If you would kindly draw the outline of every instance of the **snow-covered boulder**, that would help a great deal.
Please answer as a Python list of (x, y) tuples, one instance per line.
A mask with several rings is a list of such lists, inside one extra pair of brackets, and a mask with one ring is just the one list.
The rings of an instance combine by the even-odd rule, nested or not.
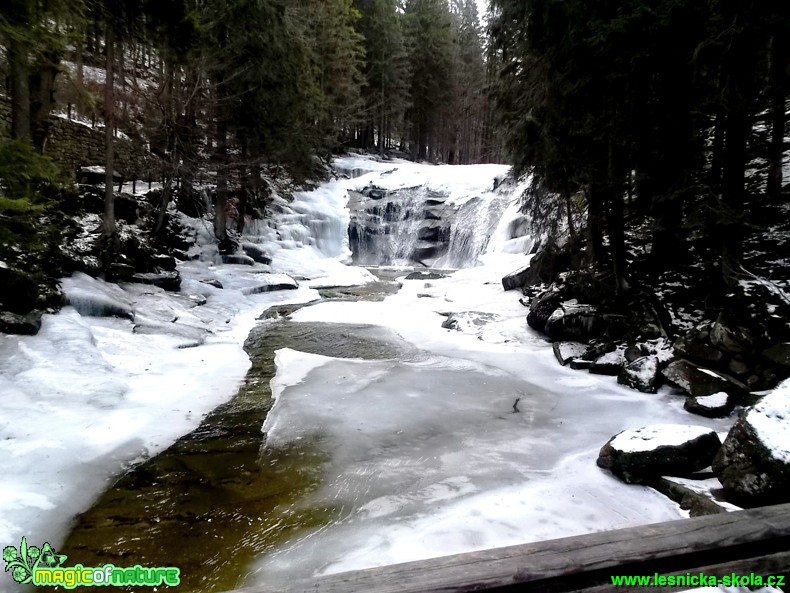
[(734, 405), (729, 395), (724, 392), (719, 392), (708, 396), (692, 397), (687, 398), (685, 402), (684, 407), (688, 412), (707, 417), (715, 418), (728, 416), (733, 411)]
[(642, 483), (651, 478), (663, 475), (687, 475), (708, 467), (722, 444), (714, 430), (699, 426), (668, 424), (654, 424), (639, 429), (623, 431), (614, 437), (600, 449), (597, 465), (608, 470), (627, 483)]
[(658, 356), (650, 355), (638, 358), (621, 369), (618, 375), (618, 383), (644, 393), (656, 393), (660, 377)]
[(579, 342), (553, 342), (553, 351), (559, 363), (564, 366), (573, 360), (580, 359), (587, 349), (586, 345)]
[(744, 506), (754, 506), (790, 502), (790, 380), (786, 380), (739, 419), (731, 429), (720, 451), (713, 462), (713, 469), (729, 497), (735, 502)]
[(624, 351), (621, 347), (595, 359), (590, 367), (590, 372), (594, 374), (608, 375), (613, 376), (618, 376), (621, 370), (626, 365), (626, 360), (624, 355)]

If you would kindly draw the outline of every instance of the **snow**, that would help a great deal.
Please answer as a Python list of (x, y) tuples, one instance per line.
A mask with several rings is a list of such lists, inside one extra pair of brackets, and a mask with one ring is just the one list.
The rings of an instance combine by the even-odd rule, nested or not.
[(773, 392), (766, 396), (746, 414), (745, 419), (754, 430), (758, 438), (769, 450), (774, 458), (785, 463), (790, 463), (790, 379), (782, 382)]
[[(599, 448), (614, 434), (650, 420), (672, 424), (687, 416), (667, 395), (645, 395), (619, 386), (613, 379), (560, 368), (545, 340), (527, 327), (518, 294), (502, 292), (501, 277), (530, 261), (510, 231), (520, 215), (512, 205), (493, 231), (480, 267), (459, 270), (445, 279), (402, 282), (402, 290), (380, 302), (325, 301), (292, 314), (291, 321), (370, 324), (399, 336), (411, 353), (397, 360), (349, 360), (282, 349), (276, 353), (277, 374), (271, 383), (275, 402), (264, 426), (269, 447), (287, 446), (301, 439), (316, 439), (326, 454), (323, 483), (298, 505), (345, 509), (333, 523), (304, 534), (256, 562), (254, 578), (272, 587), (300, 576), (353, 569), (684, 517), (677, 505), (648, 488), (624, 485), (594, 465)], [(63, 282), (68, 298), (86, 313), (110, 305), (135, 317), (86, 317), (69, 305), (56, 315), (45, 315), (39, 336), (0, 336), (0, 450), (4, 462), (0, 496), (0, 542), (61, 542), (74, 516), (85, 509), (124, 469), (157, 452), (197, 426), (204, 415), (234, 394), (250, 364), (241, 346), (261, 311), (272, 305), (317, 300), (316, 287), (358, 284), (375, 279), (367, 270), (348, 267), (346, 191), (377, 178), (390, 187), (411, 187), (424, 183), (462, 204), (472, 196), (491, 198), (492, 179), (508, 170), (500, 166), (451, 167), (418, 165), (353, 157), (338, 162), (361, 176), (331, 182), (290, 202), (275, 196), (277, 210), (272, 219), (251, 228), (244, 240), (259, 246), (273, 258), (272, 266), (220, 265), (209, 227), (193, 220), (199, 243), (191, 252), (202, 259), (179, 264), (183, 291), (175, 295), (151, 286), (105, 284), (79, 274)], [(447, 313), (478, 312), (488, 321), (470, 334), (441, 328)], [(247, 295), (269, 270), (297, 279), (299, 289)], [(727, 430), (726, 420), (699, 419), (717, 431)], [(218, 279), (223, 290), (204, 283)], [(519, 414), (511, 407), (519, 396)]]
[(610, 444), (614, 449), (625, 452), (637, 452), (650, 451), (665, 446), (678, 446), (712, 432), (709, 427), (677, 424), (654, 424), (635, 430), (623, 431), (612, 440)]
[(726, 405), (728, 401), (728, 394), (724, 392), (718, 392), (707, 396), (703, 396), (695, 398), (697, 403), (701, 406), (709, 408), (718, 408)]

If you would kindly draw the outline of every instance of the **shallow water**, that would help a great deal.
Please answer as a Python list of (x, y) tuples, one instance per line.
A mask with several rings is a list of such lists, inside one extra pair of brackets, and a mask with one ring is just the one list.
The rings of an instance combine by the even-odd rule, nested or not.
[(197, 430), (183, 437), (164, 452), (133, 469), (102, 495), (88, 511), (79, 516), (60, 552), (88, 567), (112, 563), (118, 566), (178, 566), (181, 570), (181, 589), (187, 591), (223, 591), (237, 587), (251, 562), (279, 543), (338, 519), (344, 513), (342, 505), (301, 506), (296, 503), (319, 486), (326, 455), (313, 438), (277, 447), (263, 447), (262, 424), (271, 405), (270, 381), (275, 373), (274, 352), (284, 346), (311, 353), (359, 359), (388, 359), (410, 355), (414, 350), (388, 331), (370, 326), (345, 324), (295, 323), (281, 318), (262, 322), (252, 332), (245, 345), (253, 363), (244, 385), (234, 398), (208, 415)]

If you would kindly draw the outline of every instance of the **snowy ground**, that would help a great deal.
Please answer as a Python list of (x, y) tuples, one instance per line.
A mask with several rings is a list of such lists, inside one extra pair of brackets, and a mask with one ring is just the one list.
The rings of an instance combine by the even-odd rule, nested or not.
[[(615, 432), (657, 422), (701, 424), (725, 431), (727, 422), (690, 417), (672, 395), (645, 395), (617, 386), (613, 379), (559, 368), (548, 344), (527, 328), (517, 292), (502, 293), (501, 276), (527, 263), (524, 255), (511, 253), (525, 242), (506, 233), (516, 209), (509, 208), (478, 266), (439, 280), (403, 280), (403, 290), (381, 302), (326, 302), (295, 313), (295, 321), (368, 323), (392, 329), (421, 352), (409, 360), (379, 361), (340, 360), (284, 350), (277, 355), (278, 374), (273, 383), (277, 402), (267, 422), (271, 447), (320, 432), (329, 457), (324, 484), (306, 504), (347, 504), (343, 520), (284, 547), (258, 565), (254, 577), (274, 583), (313, 573), (326, 573), (683, 517), (677, 506), (649, 489), (624, 485), (594, 466), (598, 450)], [(4, 463), (0, 486), (0, 543), (17, 546), (24, 535), (31, 544), (60, 544), (74, 514), (86, 508), (114, 477), (143, 456), (153, 455), (196, 426), (207, 412), (233, 395), (249, 366), (241, 345), (258, 315), (270, 304), (312, 301), (318, 294), (312, 286), (366, 282), (371, 274), (340, 265), (348, 253), (347, 237), (337, 230), (349, 218), (342, 199), (347, 189), (371, 183), (401, 188), (425, 183), (446, 189), (459, 202), (470, 192), (488, 192), (503, 167), (438, 167), (345, 158), (341, 166), (361, 177), (338, 181), (298, 197), (276, 225), (260, 229), (257, 243), (275, 251), (272, 269), (306, 278), (299, 290), (246, 296), (267, 266), (216, 266), (208, 249), (202, 252), (207, 262), (182, 263), (183, 295), (171, 295), (150, 287), (114, 287), (81, 277), (66, 282), (66, 290), (135, 311), (147, 333), (134, 333), (131, 319), (82, 317), (71, 307), (45, 318), (41, 333), (34, 337), (0, 336), (0, 451)], [(464, 311), (486, 313), (485, 325), (465, 324), (464, 332), (442, 329), (443, 314)], [(223, 291), (199, 281), (212, 279), (222, 281)], [(516, 397), (521, 397), (519, 414), (511, 409)], [(190, 294), (207, 298), (201, 307)]]

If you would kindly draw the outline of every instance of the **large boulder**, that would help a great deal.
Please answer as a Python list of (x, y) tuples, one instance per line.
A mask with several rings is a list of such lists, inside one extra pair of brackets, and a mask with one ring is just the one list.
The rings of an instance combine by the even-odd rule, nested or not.
[(719, 450), (721, 443), (715, 431), (706, 427), (669, 424), (656, 424), (633, 430), (624, 431), (613, 437), (600, 450), (596, 465), (608, 470), (627, 483), (644, 483), (659, 476), (666, 475), (687, 476), (708, 467)]
[(687, 398), (684, 404), (684, 409), (691, 413), (710, 418), (727, 417), (734, 410), (734, 404), (731, 397), (726, 392), (719, 392), (711, 395)]
[(4, 333), (24, 335), (33, 335), (37, 334), (41, 327), (42, 311), (35, 311), (25, 314), (18, 314), (6, 311), (0, 311), (0, 333)]
[(553, 351), (559, 363), (564, 366), (573, 360), (581, 358), (582, 354), (586, 351), (587, 347), (586, 345), (578, 342), (553, 342)]
[(590, 366), (589, 371), (594, 374), (614, 376), (618, 376), (626, 363), (623, 348), (618, 348), (595, 359)]
[(180, 291), (181, 281), (181, 277), (179, 271), (169, 271), (171, 272), (149, 273), (138, 273), (133, 275), (131, 280), (136, 283), (153, 285), (167, 291), (176, 292)]
[(527, 265), (516, 270), (508, 274), (502, 278), (502, 284), (505, 291), (513, 290), (525, 286), (528, 282), (530, 267)]
[(670, 363), (663, 371), (663, 375), (667, 381), (679, 387), (693, 397), (698, 397), (710, 395), (720, 392), (726, 392), (737, 401), (742, 401), (748, 392), (748, 388), (742, 383), (734, 378), (718, 372), (698, 366), (688, 361), (680, 359)]
[(548, 320), (559, 306), (562, 299), (560, 292), (553, 289), (549, 289), (539, 294), (532, 300), (527, 318), (527, 322), (530, 327), (540, 332), (544, 332)]
[(731, 429), (713, 463), (713, 469), (729, 498), (737, 504), (748, 507), (790, 502), (790, 380), (786, 380), (738, 420)]
[(659, 383), (660, 374), (658, 357), (654, 355), (649, 355), (637, 359), (629, 363), (621, 369), (618, 375), (618, 383), (644, 393), (656, 393)]
[(586, 341), (598, 335), (601, 329), (601, 319), (595, 306), (580, 304), (575, 301), (564, 302), (554, 311), (546, 322), (544, 331), (552, 341), (563, 340)]

